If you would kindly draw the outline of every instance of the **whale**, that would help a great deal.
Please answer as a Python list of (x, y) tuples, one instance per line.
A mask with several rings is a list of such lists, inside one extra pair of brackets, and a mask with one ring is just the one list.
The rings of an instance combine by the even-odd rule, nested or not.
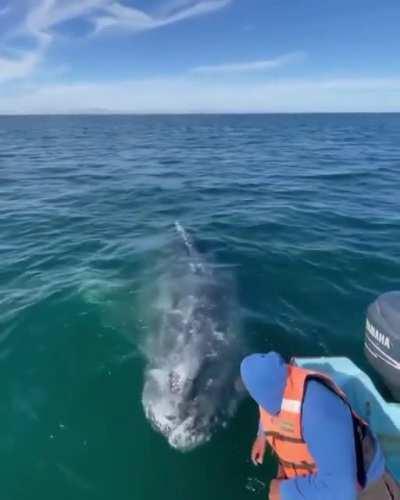
[(180, 223), (175, 223), (175, 236), (170, 258), (166, 261), (165, 270), (159, 278), (154, 300), (151, 306), (153, 310), (153, 321), (145, 345), (145, 365), (142, 403), (145, 415), (153, 428), (164, 436), (172, 447), (182, 451), (189, 451), (209, 441), (218, 428), (226, 427), (236, 410), (244, 390), (239, 381), (239, 368), (243, 347), (239, 332), (238, 310), (233, 277), (225, 271), (221, 272), (216, 265), (198, 251), (191, 237)]

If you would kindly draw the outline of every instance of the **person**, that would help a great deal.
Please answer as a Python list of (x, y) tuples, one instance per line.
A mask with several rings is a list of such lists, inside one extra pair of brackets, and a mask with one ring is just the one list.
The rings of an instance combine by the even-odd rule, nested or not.
[(263, 463), (267, 443), (271, 446), (279, 461), (278, 477), (271, 481), (268, 500), (400, 500), (400, 488), (395, 480), (385, 468), (385, 459), (379, 443), (366, 423), (353, 412), (347, 398), (331, 379), (321, 373), (312, 372), (285, 362), (279, 354), (272, 352), (265, 354), (251, 354), (241, 362), (241, 378), (247, 390), (259, 407), (260, 417), (258, 434), (251, 451), (251, 459), (255, 465)]

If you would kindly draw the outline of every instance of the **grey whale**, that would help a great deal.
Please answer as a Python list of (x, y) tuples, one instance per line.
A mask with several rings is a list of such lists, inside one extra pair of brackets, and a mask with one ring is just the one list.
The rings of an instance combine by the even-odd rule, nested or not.
[(218, 427), (225, 426), (234, 413), (243, 392), (237, 383), (242, 345), (237, 330), (237, 305), (231, 279), (224, 277), (197, 251), (189, 235), (180, 224), (176, 223), (177, 242), (172, 259), (159, 281), (154, 305), (154, 325), (146, 341), (145, 350), (146, 363), (142, 401), (144, 412), (154, 429), (163, 434), (172, 447), (184, 451), (192, 449), (208, 441)]

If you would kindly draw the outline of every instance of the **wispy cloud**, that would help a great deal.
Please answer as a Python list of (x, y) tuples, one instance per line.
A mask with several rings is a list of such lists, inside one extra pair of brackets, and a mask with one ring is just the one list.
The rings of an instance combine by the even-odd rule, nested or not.
[(108, 0), (70, 0), (66, 2), (62, 0), (40, 0), (35, 6), (26, 16), (25, 25), (27, 31), (33, 34), (52, 36), (50, 30), (59, 24), (66, 21), (90, 14), (97, 9), (104, 8), (111, 2)]
[(59, 0), (41, 0), (33, 4), (33, 6), (23, 13), (23, 18), (17, 27), (12, 31), (7, 34), (6, 42), (9, 45), (16, 40), (29, 38), (35, 42), (35, 46), (31, 49), (22, 52), (20, 51), (14, 55), (0, 55), (0, 83), (10, 80), (24, 78), (31, 75), (43, 60), (47, 50), (53, 41), (55, 35), (53, 28), (60, 23), (80, 16), (105, 3), (108, 0), (72, 0), (68, 4)]
[(155, 29), (187, 19), (203, 15), (223, 8), (230, 4), (232, 0), (199, 0), (195, 2), (179, 1), (174, 1), (165, 5), (160, 14), (148, 14), (136, 8), (125, 6), (117, 2), (112, 2), (103, 9), (108, 14), (99, 16), (94, 20), (96, 33), (105, 29), (122, 28), (130, 31), (137, 32)]
[(10, 58), (0, 57), (0, 83), (10, 80), (27, 77), (32, 73), (40, 61), (42, 56), (41, 50), (36, 50), (38, 51), (27, 52), (20, 56), (16, 58)]
[(294, 53), (286, 54), (276, 58), (253, 61), (229, 63), (228, 64), (210, 65), (199, 66), (192, 69), (192, 73), (205, 74), (214, 74), (237, 73), (260, 72), (268, 71), (295, 63), (299, 62), (305, 59), (305, 54), (300, 52), (296, 52)]
[[(47, 49), (54, 41), (57, 35), (56, 29), (58, 25), (67, 21), (78, 18), (84, 18), (93, 25), (93, 33), (98, 33), (110, 28), (126, 29), (131, 32), (139, 32), (150, 30), (209, 13), (221, 9), (231, 3), (232, 0), (174, 0), (164, 3), (163, 9), (154, 13), (149, 13), (113, 0), (49, 0), (38, 0), (28, 4), (29, 8), (25, 13), (22, 21), (12, 36), (8, 35), (8, 43), (14, 39), (28, 37), (36, 41), (36, 47), (15, 57), (0, 53), (0, 82), (13, 79), (25, 77), (32, 74), (43, 59)], [(7, 5), (0, 13), (5, 14), (10, 10)]]

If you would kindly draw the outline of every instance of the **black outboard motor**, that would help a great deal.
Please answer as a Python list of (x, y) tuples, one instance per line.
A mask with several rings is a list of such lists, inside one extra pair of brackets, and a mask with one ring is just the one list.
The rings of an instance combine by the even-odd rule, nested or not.
[(369, 361), (382, 378), (385, 385), (389, 389), (396, 401), (400, 402), (400, 292), (390, 292), (382, 295), (373, 303), (369, 306), (367, 316), (365, 338), (365, 352)]

